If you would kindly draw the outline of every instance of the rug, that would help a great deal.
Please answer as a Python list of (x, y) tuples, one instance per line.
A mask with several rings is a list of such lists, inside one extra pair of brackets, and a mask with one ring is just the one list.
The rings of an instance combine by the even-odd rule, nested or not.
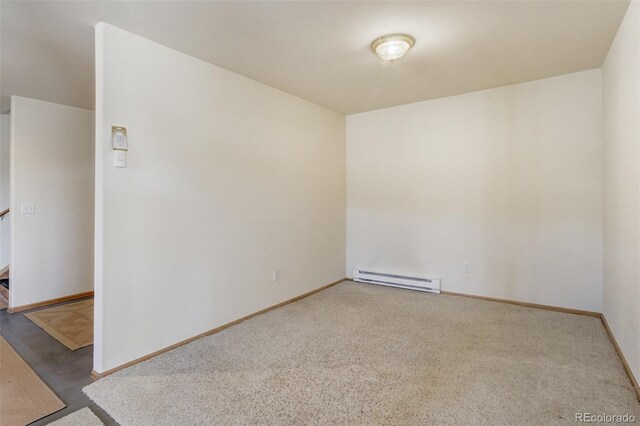
[(65, 405), (16, 352), (4, 338), (0, 336), (0, 425), (5, 426), (23, 426), (55, 412), (65, 407)]
[(72, 350), (73, 350), (93, 344), (93, 311), (94, 303), (93, 298), (92, 299), (62, 305), (40, 310), (26, 314), (25, 316), (57, 340)]

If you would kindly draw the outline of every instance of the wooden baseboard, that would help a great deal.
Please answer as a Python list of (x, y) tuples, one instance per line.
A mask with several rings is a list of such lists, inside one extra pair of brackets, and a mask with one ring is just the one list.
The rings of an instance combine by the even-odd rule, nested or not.
[[(218, 327), (167, 347), (114, 368), (102, 373), (92, 370), (91, 375), (92, 380), (96, 380), (136, 364), (147, 360), (163, 353), (184, 345), (196, 340), (216, 333), (238, 323), (309, 296), (342, 282), (347, 280), (352, 281), (352, 278), (345, 278), (277, 304)], [(622, 362), (624, 368), (636, 393), (636, 396), (640, 402), (640, 387), (623, 354), (603, 314), (596, 312), (572, 309), (540, 304), (536, 304), (496, 298), (443, 291), (442, 294), (465, 297), (504, 303), (533, 308), (600, 318)]]
[(39, 302), (31, 304), (14, 307), (9, 307), (8, 310), (9, 313), (14, 313), (41, 307), (64, 302), (78, 299), (90, 297), (94, 296), (94, 291), (87, 292), (71, 295)]
[(638, 401), (640, 401), (640, 387), (628, 363), (609, 326), (603, 313), (601, 317), (602, 322), (617, 352), (633, 387), (634, 387)]
[(339, 280), (277, 304), (248, 315), (213, 329), (197, 335), (164, 348), (119, 366), (106, 371), (102, 373), (92, 370), (91, 374), (91, 378), (96, 380), (126, 368), (147, 360), (161, 354), (199, 339), (219, 332), (229, 327), (272, 310), (307, 297), (347, 280), (344, 278)]
[(618, 354), (630, 381), (636, 393), (636, 397), (640, 402), (640, 387), (616, 340), (611, 330), (608, 325), (604, 314), (597, 312), (581, 310), (538, 304), (503, 299), (452, 292), (444, 291), (440, 293), (456, 296), (466, 297), (478, 299), (511, 304), (526, 307), (554, 311), (559, 312), (600, 318)]
[[(452, 292), (442, 291), (442, 294), (464, 297), (510, 304), (526, 307), (554, 311), (559, 312), (600, 318), (613, 344), (631, 383), (635, 391), (638, 401), (640, 401), (640, 387), (615, 338), (605, 318), (604, 314), (598, 312), (581, 310), (538, 304), (489, 297)], [(352, 277), (346, 279), (353, 281)]]
[[(471, 298), (489, 301), (511, 304), (526, 307), (553, 311), (600, 318), (602, 314), (598, 312), (566, 308), (549, 305), (538, 304), (498, 298), (454, 292), (446, 291), (441, 291), (441, 294), (463, 297)], [(350, 276), (345, 280), (356, 282)]]
[(592, 311), (581, 310), (561, 307), (517, 301), (506, 299), (502, 299), (490, 297), (460, 293), (445, 291), (440, 292), (444, 294), (463, 297), (473, 298), (477, 299), (511, 304), (526, 307), (553, 311), (572, 314), (601, 318), (601, 313)]

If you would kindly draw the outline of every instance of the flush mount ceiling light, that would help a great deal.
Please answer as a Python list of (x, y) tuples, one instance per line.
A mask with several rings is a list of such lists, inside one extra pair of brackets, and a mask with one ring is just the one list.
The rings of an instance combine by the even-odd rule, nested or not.
[(407, 34), (389, 34), (380, 37), (373, 41), (370, 48), (383, 60), (393, 61), (404, 56), (415, 43), (415, 39), (411, 36)]

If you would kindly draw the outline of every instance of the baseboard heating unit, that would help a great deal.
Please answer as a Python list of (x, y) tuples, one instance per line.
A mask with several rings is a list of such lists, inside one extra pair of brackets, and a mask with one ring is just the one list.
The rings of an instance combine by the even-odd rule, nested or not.
[(436, 278), (424, 278), (412, 276), (407, 276), (389, 273), (374, 272), (360, 269), (354, 269), (353, 274), (353, 280), (359, 282), (416, 290), (436, 293), (440, 293), (441, 284), (441, 280)]

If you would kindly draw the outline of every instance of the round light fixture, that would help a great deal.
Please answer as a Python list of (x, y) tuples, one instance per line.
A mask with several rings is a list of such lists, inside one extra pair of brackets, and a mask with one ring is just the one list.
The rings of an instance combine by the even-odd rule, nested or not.
[(386, 60), (393, 61), (404, 56), (415, 43), (415, 39), (411, 36), (407, 34), (390, 34), (379, 37), (371, 43), (371, 48), (381, 59)]

